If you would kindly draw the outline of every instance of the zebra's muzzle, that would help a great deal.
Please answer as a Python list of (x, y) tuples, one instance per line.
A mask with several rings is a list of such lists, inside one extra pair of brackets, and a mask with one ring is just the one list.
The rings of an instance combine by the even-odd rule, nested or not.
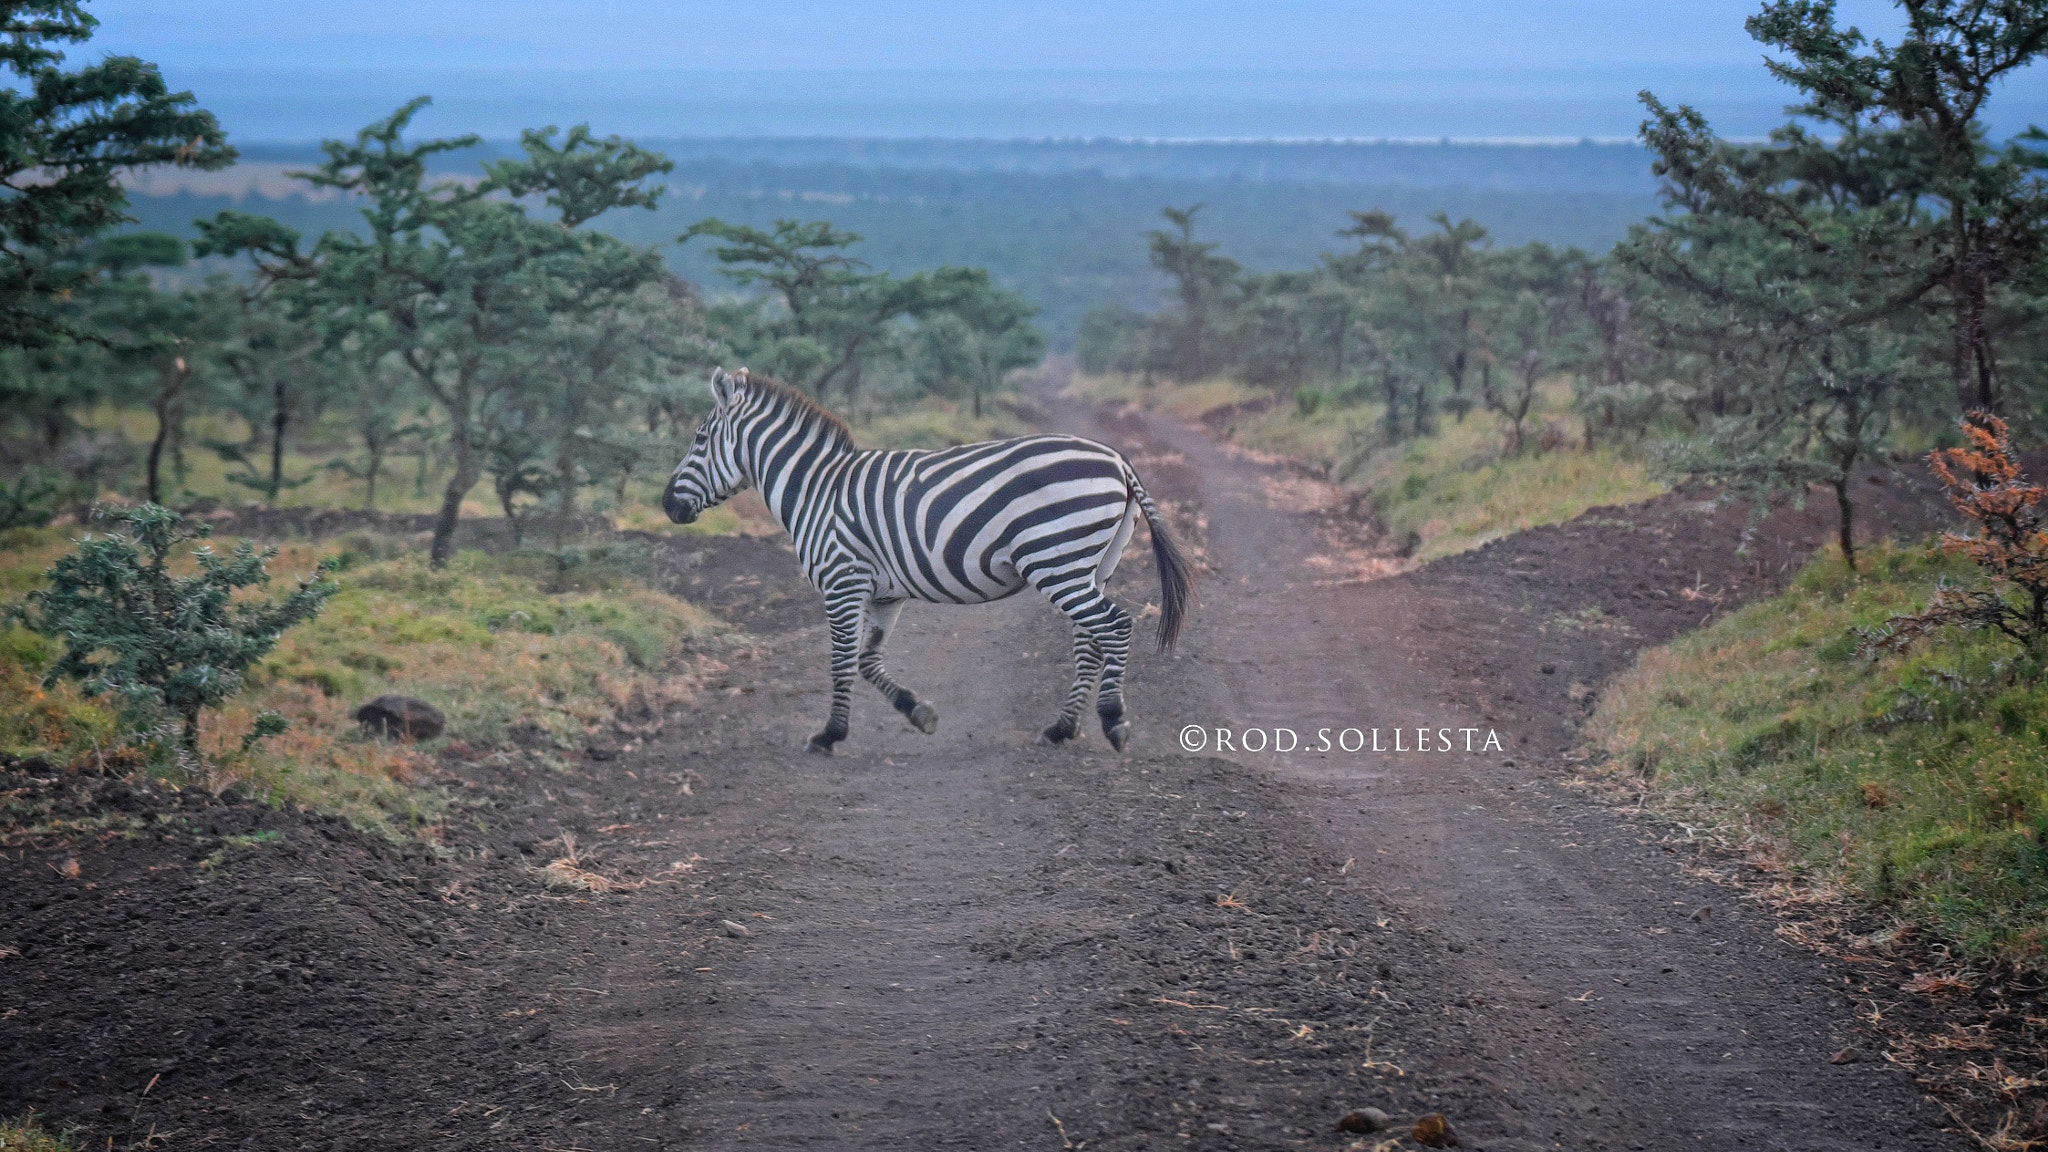
[(674, 524), (691, 524), (697, 517), (700, 511), (695, 502), (681, 496), (672, 489), (664, 493), (662, 504), (664, 512)]

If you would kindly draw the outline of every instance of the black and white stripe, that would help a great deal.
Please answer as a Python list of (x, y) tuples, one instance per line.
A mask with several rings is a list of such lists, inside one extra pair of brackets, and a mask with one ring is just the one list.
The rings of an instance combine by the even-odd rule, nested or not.
[(1191, 572), (1127, 459), (1108, 446), (1071, 435), (1040, 435), (927, 451), (858, 451), (845, 424), (798, 391), (742, 371), (712, 373), (715, 407), (672, 477), (662, 503), (671, 520), (686, 524), (751, 482), (793, 540), (807, 577), (824, 594), (832, 641), (833, 702), (829, 723), (807, 746), (825, 754), (849, 732), (850, 690), (856, 672), (878, 688), (919, 730), (936, 731), (937, 711), (891, 679), (883, 666), (882, 648), (906, 599), (962, 604), (990, 602), (1033, 586), (1073, 620), (1075, 680), (1058, 719), (1039, 737), (1043, 743), (1059, 743), (1078, 734), (1079, 714), (1093, 694), (1104, 733), (1119, 751), (1129, 736), (1120, 686), (1133, 632), (1133, 618), (1103, 592), (1141, 515), (1147, 519), (1162, 586), (1160, 648), (1171, 647), (1183, 622)]

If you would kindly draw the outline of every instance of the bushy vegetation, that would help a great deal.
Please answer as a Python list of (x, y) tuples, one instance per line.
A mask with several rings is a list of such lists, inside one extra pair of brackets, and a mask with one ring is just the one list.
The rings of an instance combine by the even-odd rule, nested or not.
[(1963, 947), (1970, 956), (2010, 958), (2040, 966), (2048, 939), (2048, 683), (2027, 674), (2009, 641), (1981, 632), (1947, 634), (1910, 653), (1868, 658), (1860, 633), (1925, 606), (1940, 582), (1974, 580), (1967, 561), (1932, 549), (1882, 546), (1855, 572), (1835, 552), (1814, 561), (1780, 597), (1741, 609), (1703, 631), (1649, 652), (1608, 688), (1587, 732), (1616, 776), (1668, 814), (1781, 863), (1806, 884), (1854, 894)]
[[(118, 530), (96, 537), (89, 534), (47, 571), (47, 585), (31, 593), (16, 615), (31, 629), (63, 646), (45, 681), (72, 680), (92, 695), (123, 697), (128, 715), (146, 725), (164, 713), (180, 722), (180, 742), (188, 752), (195, 748), (201, 713), (242, 691), (250, 666), (270, 653), (286, 630), (318, 615), (336, 587), (326, 578), (332, 563), (322, 562), (282, 599), (270, 600), (243, 594), (270, 582), (267, 566), (278, 550), (258, 551), (246, 540), (225, 558), (208, 546), (181, 548), (210, 534), (210, 526), (150, 503), (112, 517)], [(198, 567), (189, 577), (172, 573), (169, 562), (181, 552)], [(255, 734), (274, 735), (275, 723), (267, 723)]]
[[(1824, 484), (1836, 496), (1841, 554), (1856, 562), (1856, 467), (1877, 451), (1949, 435), (1953, 416), (1974, 408), (2037, 423), (2048, 397), (2039, 339), (2048, 203), (2038, 132), (1998, 146), (1987, 140), (1980, 116), (1999, 83), (2048, 48), (2048, 17), (2029, 9), (1915, 5), (1897, 42), (1876, 42), (1839, 23), (1831, 5), (1771, 0), (1746, 26), (1774, 56), (1768, 68), (1799, 94), (1790, 122), (1761, 144), (1724, 141), (1697, 111), (1646, 95), (1642, 139), (1654, 156), (1664, 209), (1603, 257), (1542, 244), (1496, 247), (1478, 223), (1437, 213), (1419, 230), (1378, 209), (1355, 211), (1336, 248), (1310, 269), (1252, 274), (1200, 235), (1199, 206), (1169, 209), (1149, 238), (1151, 259), (1169, 285), (1171, 306), (1150, 316), (1118, 305), (1091, 313), (1077, 348), (1084, 373), (1188, 384), (1224, 378), (1263, 396), (1278, 424), (1322, 425), (1321, 435), (1284, 430), (1291, 452), (1344, 476), (1483, 413), (1499, 458), (1550, 457), (1493, 478), (1567, 492), (1579, 477), (1611, 476), (1613, 459), (1647, 461), (1660, 478), (1701, 477), (1762, 502)], [(1405, 491), (1419, 472), (1376, 467)], [(1387, 507), (1402, 499), (1376, 482), (1375, 497)], [(1536, 501), (1565, 509), (1594, 501), (1567, 498)], [(1564, 412), (1548, 396), (1569, 394)]]
[(0, 65), (55, 94), (37, 103), (6, 95), (36, 146), (9, 160), (17, 169), (74, 174), (8, 199), (0, 233), (18, 277), (1, 284), (0, 403), (0, 526), (41, 523), (107, 493), (175, 505), (204, 494), (280, 503), (309, 487), (348, 490), (370, 508), (413, 475), (407, 504), (435, 509), (431, 562), (447, 565), (465, 511), (492, 508), (559, 551), (572, 543), (583, 511), (642, 500), (677, 456), (676, 440), (708, 403), (704, 373), (717, 362), (776, 374), (838, 405), (963, 400), (976, 416), (1009, 372), (1043, 355), (1032, 307), (977, 268), (945, 267), (901, 277), (872, 270), (852, 253), (861, 238), (822, 221), (778, 220), (771, 229), (704, 219), (671, 240), (705, 239), (735, 293), (716, 299), (667, 273), (660, 245), (633, 245), (592, 223), (655, 208), (673, 165), (662, 155), (582, 126), (523, 132), (516, 154), (490, 156), (466, 179), (437, 167), (480, 143), (473, 135), (421, 140), (408, 134), (424, 96), (322, 150), (321, 162), (293, 175), (309, 193), (341, 197), (361, 224), (308, 237), (272, 218), (232, 209), (195, 222), (196, 243), (161, 233), (123, 232), (122, 172), (163, 164), (223, 165), (234, 159), (217, 124), (137, 60), (94, 70), (110, 107), (73, 108), (56, 44), (85, 40), (92, 26), (76, 0), (56, 0), (49, 20), (24, 25)]

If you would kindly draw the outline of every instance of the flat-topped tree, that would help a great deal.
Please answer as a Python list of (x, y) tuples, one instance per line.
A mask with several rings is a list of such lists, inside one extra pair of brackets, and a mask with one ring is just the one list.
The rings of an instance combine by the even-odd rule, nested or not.
[(1019, 295), (995, 284), (984, 269), (944, 268), (929, 274), (934, 296), (949, 300), (944, 309), (926, 317), (920, 325), (915, 375), (932, 391), (949, 394), (962, 385), (970, 393), (973, 416), (981, 417), (983, 394), (997, 390), (1008, 372), (1038, 363), (1045, 354), (1045, 338), (1031, 321), (1037, 310)]
[(236, 159), (214, 115), (198, 108), (190, 92), (171, 92), (156, 66), (131, 56), (108, 56), (83, 68), (65, 70), (63, 45), (86, 43), (98, 23), (78, 0), (0, 0), (0, 70), (9, 75), (0, 88), (0, 214), (0, 346), (35, 347), (78, 334), (62, 315), (63, 303), (99, 271), (77, 257), (83, 243), (112, 227), (130, 222), (120, 176), (135, 169), (162, 166), (219, 169)]
[[(525, 159), (500, 161), (476, 185), (429, 178), (432, 158), (476, 145), (476, 136), (408, 142), (404, 132), (428, 99), (421, 96), (360, 132), (353, 141), (326, 141), (324, 163), (301, 177), (315, 184), (361, 195), (368, 236), (329, 231), (302, 257), (284, 236), (230, 215), (215, 218), (224, 246), (238, 243), (269, 277), (303, 282), (330, 321), (362, 328), (361, 341), (387, 346), (444, 416), (454, 467), (443, 491), (430, 554), (435, 567), (448, 563), (463, 501), (488, 469), (500, 416), (515, 408), (521, 390), (540, 386), (551, 324), (604, 307), (664, 275), (658, 256), (580, 226), (613, 206), (653, 207), (659, 192), (638, 182), (666, 169), (666, 160), (615, 138), (599, 139), (580, 127), (556, 145), (553, 128), (524, 134)], [(553, 221), (530, 214), (522, 200), (538, 196), (560, 216)]]
[(926, 317), (948, 306), (951, 288), (928, 274), (901, 278), (874, 271), (847, 251), (862, 238), (822, 221), (777, 220), (770, 231), (711, 218), (693, 225), (677, 239), (682, 244), (703, 236), (722, 242), (712, 250), (725, 275), (742, 286), (763, 285), (774, 293), (769, 309), (754, 301), (721, 310), (735, 353), (757, 367), (823, 398), (835, 391), (848, 395), (857, 389), (865, 363), (887, 347), (892, 329), (904, 319)]

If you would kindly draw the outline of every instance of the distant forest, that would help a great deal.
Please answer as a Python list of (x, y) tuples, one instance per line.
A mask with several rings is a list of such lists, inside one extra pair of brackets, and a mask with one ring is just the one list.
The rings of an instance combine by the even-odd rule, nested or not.
[[(678, 247), (665, 243), (705, 216), (765, 227), (779, 218), (826, 219), (865, 238), (854, 251), (877, 270), (900, 274), (943, 265), (980, 266), (1042, 310), (1038, 320), (1056, 349), (1072, 348), (1084, 314), (1110, 302), (1148, 311), (1161, 304), (1164, 282), (1148, 261), (1145, 236), (1162, 206), (1202, 203), (1205, 235), (1253, 272), (1299, 267), (1336, 248), (1351, 211), (1376, 209), (1416, 222), (1437, 211), (1478, 222), (1502, 245), (1539, 241), (1603, 252), (1657, 208), (1647, 152), (1635, 144), (1511, 145), (1440, 143), (1155, 143), (1120, 141), (774, 140), (646, 140), (676, 161), (671, 193), (654, 213), (621, 214), (598, 225), (635, 244), (660, 243), (673, 271), (716, 294), (731, 291), (704, 242)], [(339, 199), (307, 200), (281, 173), (318, 162), (315, 148), (243, 146), (241, 167), (181, 190), (139, 186), (130, 201), (141, 228), (194, 237), (193, 221), (229, 208), (269, 215), (310, 235), (361, 226), (357, 207)], [(474, 171), (477, 161), (513, 146), (487, 146), (441, 158), (449, 171)]]

